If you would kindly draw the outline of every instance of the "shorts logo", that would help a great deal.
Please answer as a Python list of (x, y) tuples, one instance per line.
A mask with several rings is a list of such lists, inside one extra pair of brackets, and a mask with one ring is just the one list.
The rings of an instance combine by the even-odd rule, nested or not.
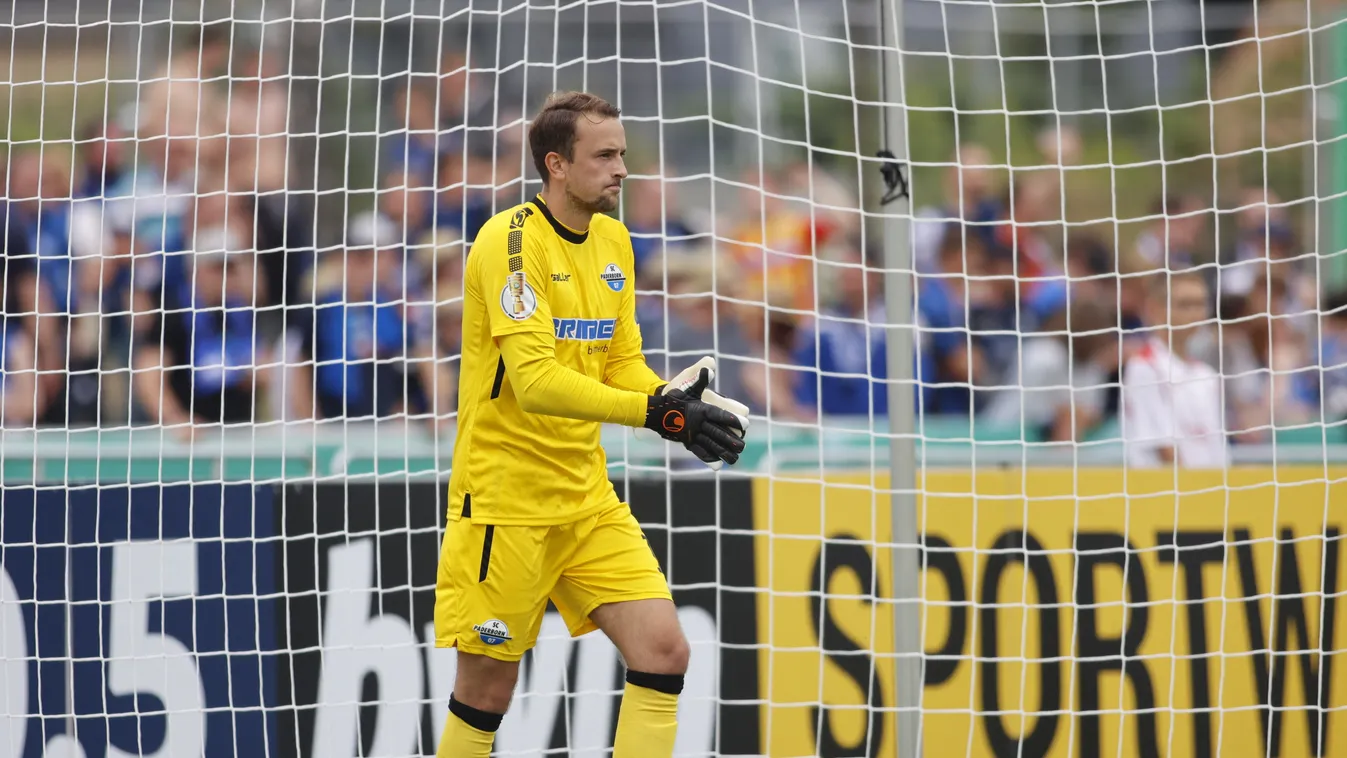
[(482, 642), (487, 645), (493, 646), (500, 645), (512, 639), (507, 624), (497, 619), (491, 619), (473, 626), (473, 631), (477, 632)]
[(685, 427), (685, 419), (682, 412), (675, 410), (671, 410), (666, 413), (662, 420), (662, 424), (665, 430), (675, 434), (681, 432)]
[(500, 296), (500, 305), (504, 313), (512, 320), (521, 321), (526, 319), (533, 315), (537, 308), (536, 294), (526, 280), (525, 272), (520, 271), (509, 275), (505, 286), (502, 290)]
[(625, 283), (625, 276), (620, 268), (614, 263), (608, 263), (601, 275), (601, 279), (606, 283), (609, 288), (616, 292), (620, 292), (623, 288)]

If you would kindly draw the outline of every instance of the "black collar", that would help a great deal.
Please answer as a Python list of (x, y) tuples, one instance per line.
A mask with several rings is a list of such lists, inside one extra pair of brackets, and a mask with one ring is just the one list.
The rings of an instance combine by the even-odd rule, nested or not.
[(558, 235), (564, 240), (573, 244), (582, 244), (587, 240), (588, 230), (583, 233), (576, 233), (559, 222), (553, 215), (545, 203), (538, 196), (529, 201), (537, 208)]

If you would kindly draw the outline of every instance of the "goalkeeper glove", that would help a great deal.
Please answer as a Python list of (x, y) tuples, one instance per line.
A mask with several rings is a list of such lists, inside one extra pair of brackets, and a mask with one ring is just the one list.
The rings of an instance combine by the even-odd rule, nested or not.
[(691, 450), (694, 446), (700, 450), (699, 454), (732, 464), (736, 462), (744, 446), (739, 418), (729, 411), (703, 402), (700, 398), (710, 379), (710, 369), (702, 368), (696, 381), (685, 389), (674, 387), (648, 397), (645, 426), (667, 440), (682, 443)]
[[(697, 383), (702, 369), (707, 369), (710, 373), (710, 380), (714, 379), (716, 367), (715, 359), (708, 355), (681, 372), (671, 381), (655, 392), (660, 395), (673, 389), (680, 389), (686, 391)], [(724, 409), (736, 415), (740, 428), (730, 430), (740, 437), (744, 436), (749, 425), (749, 408), (740, 402), (721, 396), (710, 389), (703, 389), (700, 398), (703, 402)], [(686, 445), (688, 450), (714, 470), (719, 470), (724, 462), (718, 457), (707, 452), (694, 445)]]

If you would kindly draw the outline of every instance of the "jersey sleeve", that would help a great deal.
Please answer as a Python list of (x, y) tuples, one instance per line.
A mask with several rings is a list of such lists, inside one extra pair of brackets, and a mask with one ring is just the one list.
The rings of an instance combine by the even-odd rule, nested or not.
[[(610, 347), (609, 355), (604, 374), (604, 383), (617, 388), (639, 392), (647, 395), (654, 394), (665, 382), (648, 365), (643, 353), (642, 337), (636, 317), (636, 298), (634, 276), (633, 281), (625, 288)], [(625, 244), (629, 270), (634, 266), (634, 256), (629, 236)]]
[(514, 395), (522, 410), (531, 413), (636, 427), (644, 425), (647, 408), (647, 395), (612, 387), (564, 366), (555, 359), (555, 337), (550, 331), (545, 333), (530, 332), (509, 334), (499, 340), (501, 355)]
[(527, 214), (517, 215), (507, 228), (505, 224), (493, 224), (485, 228), (473, 246), (470, 258), (476, 265), (470, 267), (478, 279), (477, 284), (485, 305), (492, 338), (523, 332), (553, 332), (552, 314), (547, 300), (546, 279), (549, 273), (543, 245), (536, 232), (529, 234)]

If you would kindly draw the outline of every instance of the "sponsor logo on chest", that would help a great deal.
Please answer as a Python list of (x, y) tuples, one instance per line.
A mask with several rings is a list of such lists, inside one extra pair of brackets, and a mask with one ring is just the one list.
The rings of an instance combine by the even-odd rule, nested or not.
[(595, 341), (612, 339), (615, 327), (616, 319), (554, 318), (554, 335), (557, 340)]

